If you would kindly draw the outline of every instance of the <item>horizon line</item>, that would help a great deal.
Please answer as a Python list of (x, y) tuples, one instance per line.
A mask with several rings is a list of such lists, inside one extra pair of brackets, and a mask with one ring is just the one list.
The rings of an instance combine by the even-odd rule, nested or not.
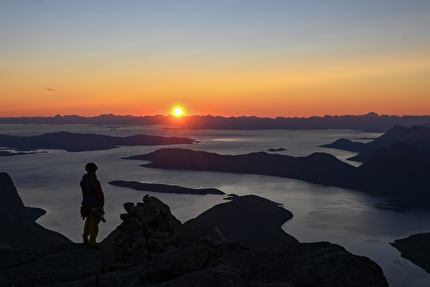
[(271, 119), (284, 118), (289, 119), (289, 118), (293, 119), (297, 118), (304, 119), (316, 118), (333, 117), (337, 117), (356, 116), (358, 117), (363, 116), (394, 117), (425, 117), (430, 116), (430, 114), (425, 115), (415, 115), (409, 114), (399, 115), (379, 114), (375, 112), (369, 112), (365, 114), (348, 114), (334, 115), (326, 114), (322, 116), (315, 115), (306, 117), (304, 116), (282, 116), (268, 117), (251, 115), (249, 116), (245, 115), (231, 116), (224, 116), (207, 114), (205, 115), (183, 115), (178, 117), (172, 114), (138, 115), (131, 115), (129, 114), (125, 115), (109, 113), (103, 113), (99, 115), (93, 116), (85, 116), (74, 114), (65, 115), (57, 114), (53, 116), (18, 116), (0, 117), (0, 119), (8, 119), (31, 118), (44, 118), (69, 117), (92, 118), (96, 118), (105, 116), (122, 117), (133, 117), (137, 118), (150, 117), (174, 117), (178, 118), (201, 117), (210, 117), (233, 118), (250, 118)]

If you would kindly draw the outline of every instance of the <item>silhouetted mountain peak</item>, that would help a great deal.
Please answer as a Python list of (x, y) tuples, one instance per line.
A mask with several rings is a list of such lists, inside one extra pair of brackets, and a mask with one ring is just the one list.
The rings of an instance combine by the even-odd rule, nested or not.
[(0, 175), (0, 222), (2, 225), (17, 222), (22, 222), (27, 224), (32, 221), (31, 217), (26, 210), (22, 201), (18, 194), (16, 189), (10, 177), (7, 173), (3, 172)]
[(401, 125), (395, 125), (384, 134), (372, 141), (367, 143), (353, 142), (347, 139), (339, 139), (332, 143), (331, 144), (321, 145), (321, 147), (335, 148), (338, 149), (359, 152), (359, 154), (348, 159), (351, 160), (362, 162), (366, 161), (373, 153), (382, 148), (388, 148), (398, 142), (402, 142), (416, 146), (420, 151), (430, 151), (430, 129), (426, 127), (415, 125), (409, 128)]
[(32, 216), (24, 205), (10, 177), (7, 173), (3, 172), (0, 175), (0, 245), (4, 244), (9, 245), (29, 244), (34, 245), (41, 245), (58, 243), (71, 242), (66, 237), (58, 233), (46, 229), (34, 222), (34, 216)]
[[(421, 161), (421, 159), (425, 159), (422, 156), (426, 154), (426, 153), (420, 151), (416, 146), (408, 144), (404, 142), (397, 142), (389, 148), (383, 148), (378, 150), (372, 154), (369, 158), (361, 167), (362, 169), (368, 166), (373, 165), (395, 165), (395, 166), (404, 165), (407, 163)], [(394, 166), (390, 166), (386, 166), (386, 168), (394, 168)]]

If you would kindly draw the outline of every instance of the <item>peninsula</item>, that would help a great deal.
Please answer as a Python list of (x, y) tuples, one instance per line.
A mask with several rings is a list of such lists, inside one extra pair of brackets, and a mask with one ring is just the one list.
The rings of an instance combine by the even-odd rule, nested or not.
[(388, 148), (381, 149), (373, 153), (371, 157), (359, 167), (355, 167), (339, 160), (334, 156), (324, 153), (315, 153), (305, 157), (299, 157), (261, 152), (238, 155), (223, 155), (208, 152), (177, 148), (163, 148), (147, 154), (132, 156), (123, 159), (151, 161), (142, 167), (174, 169), (256, 174), (283, 177), (297, 179), (319, 184), (335, 186), (363, 191), (379, 196), (385, 196), (392, 199), (396, 204), (405, 207), (411, 206), (420, 207), (430, 207), (430, 177), (430, 151), (421, 151), (416, 147), (399, 141)]

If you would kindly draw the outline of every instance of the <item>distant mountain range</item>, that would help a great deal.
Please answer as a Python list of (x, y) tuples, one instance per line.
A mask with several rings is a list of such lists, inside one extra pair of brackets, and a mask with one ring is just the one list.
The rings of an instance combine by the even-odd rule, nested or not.
[(274, 129), (350, 129), (385, 132), (390, 128), (396, 125), (412, 126), (417, 125), (430, 127), (430, 116), (397, 116), (379, 115), (375, 113), (369, 113), (365, 115), (353, 115), (331, 116), (327, 115), (322, 117), (296, 118), (277, 117), (275, 118), (261, 118), (253, 116), (249, 117), (225, 117), (208, 115), (202, 116), (184, 116), (180, 118), (176, 118), (172, 116), (159, 115), (138, 117), (129, 115), (125, 116), (119, 116), (111, 114), (106, 114), (95, 117), (83, 117), (75, 115), (67, 115), (65, 116), (57, 115), (53, 117), (6, 117), (0, 118), (0, 124), (73, 124), (116, 125), (161, 125), (184, 129), (207, 129), (230, 130), (251, 130)]

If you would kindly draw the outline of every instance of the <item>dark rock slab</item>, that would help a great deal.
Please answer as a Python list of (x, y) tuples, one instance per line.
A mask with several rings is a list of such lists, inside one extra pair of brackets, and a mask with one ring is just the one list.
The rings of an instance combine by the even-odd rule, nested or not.
[(424, 269), (428, 273), (430, 274), (430, 233), (421, 233), (412, 235), (406, 238), (400, 239), (395, 240), (394, 243), (389, 243), (401, 252), (401, 256), (406, 259), (409, 260), (416, 265)]
[(116, 181), (110, 181), (109, 184), (117, 186), (132, 188), (132, 189), (150, 192), (170, 193), (183, 194), (195, 194), (197, 195), (216, 194), (222, 195), (226, 193), (214, 188), (201, 188), (199, 189), (183, 187), (175, 185), (157, 184), (147, 183), (143, 183), (132, 181), (114, 180)]
[(197, 239), (185, 241), (177, 250), (172, 250), (153, 261), (149, 261), (142, 265), (139, 273), (142, 285), (153, 286), (173, 286), (178, 287), (187, 286), (322, 286), (388, 286), (382, 270), (378, 265), (366, 257), (353, 255), (340, 246), (326, 242), (306, 243), (298, 243), (290, 244), (277, 248), (248, 250), (239, 248), (224, 248), (227, 243), (216, 243)]
[(228, 254), (212, 263), (208, 264), (212, 269), (214, 275), (216, 270), (223, 271), (229, 271), (238, 275), (251, 286), (372, 286), (388, 286), (381, 268), (367, 257), (353, 255), (340, 246), (326, 242), (318, 242), (314, 243), (300, 243), (290, 244), (277, 248), (250, 250), (252, 251), (239, 251)]
[(92, 281), (94, 282), (96, 275), (101, 273), (103, 264), (101, 251), (90, 249), (87, 246), (70, 243), (65, 244), (38, 246), (20, 246), (0, 248), (1, 263), (0, 266), (0, 286), (44, 286), (63, 282), (72, 281), (83, 278), (92, 277)]

